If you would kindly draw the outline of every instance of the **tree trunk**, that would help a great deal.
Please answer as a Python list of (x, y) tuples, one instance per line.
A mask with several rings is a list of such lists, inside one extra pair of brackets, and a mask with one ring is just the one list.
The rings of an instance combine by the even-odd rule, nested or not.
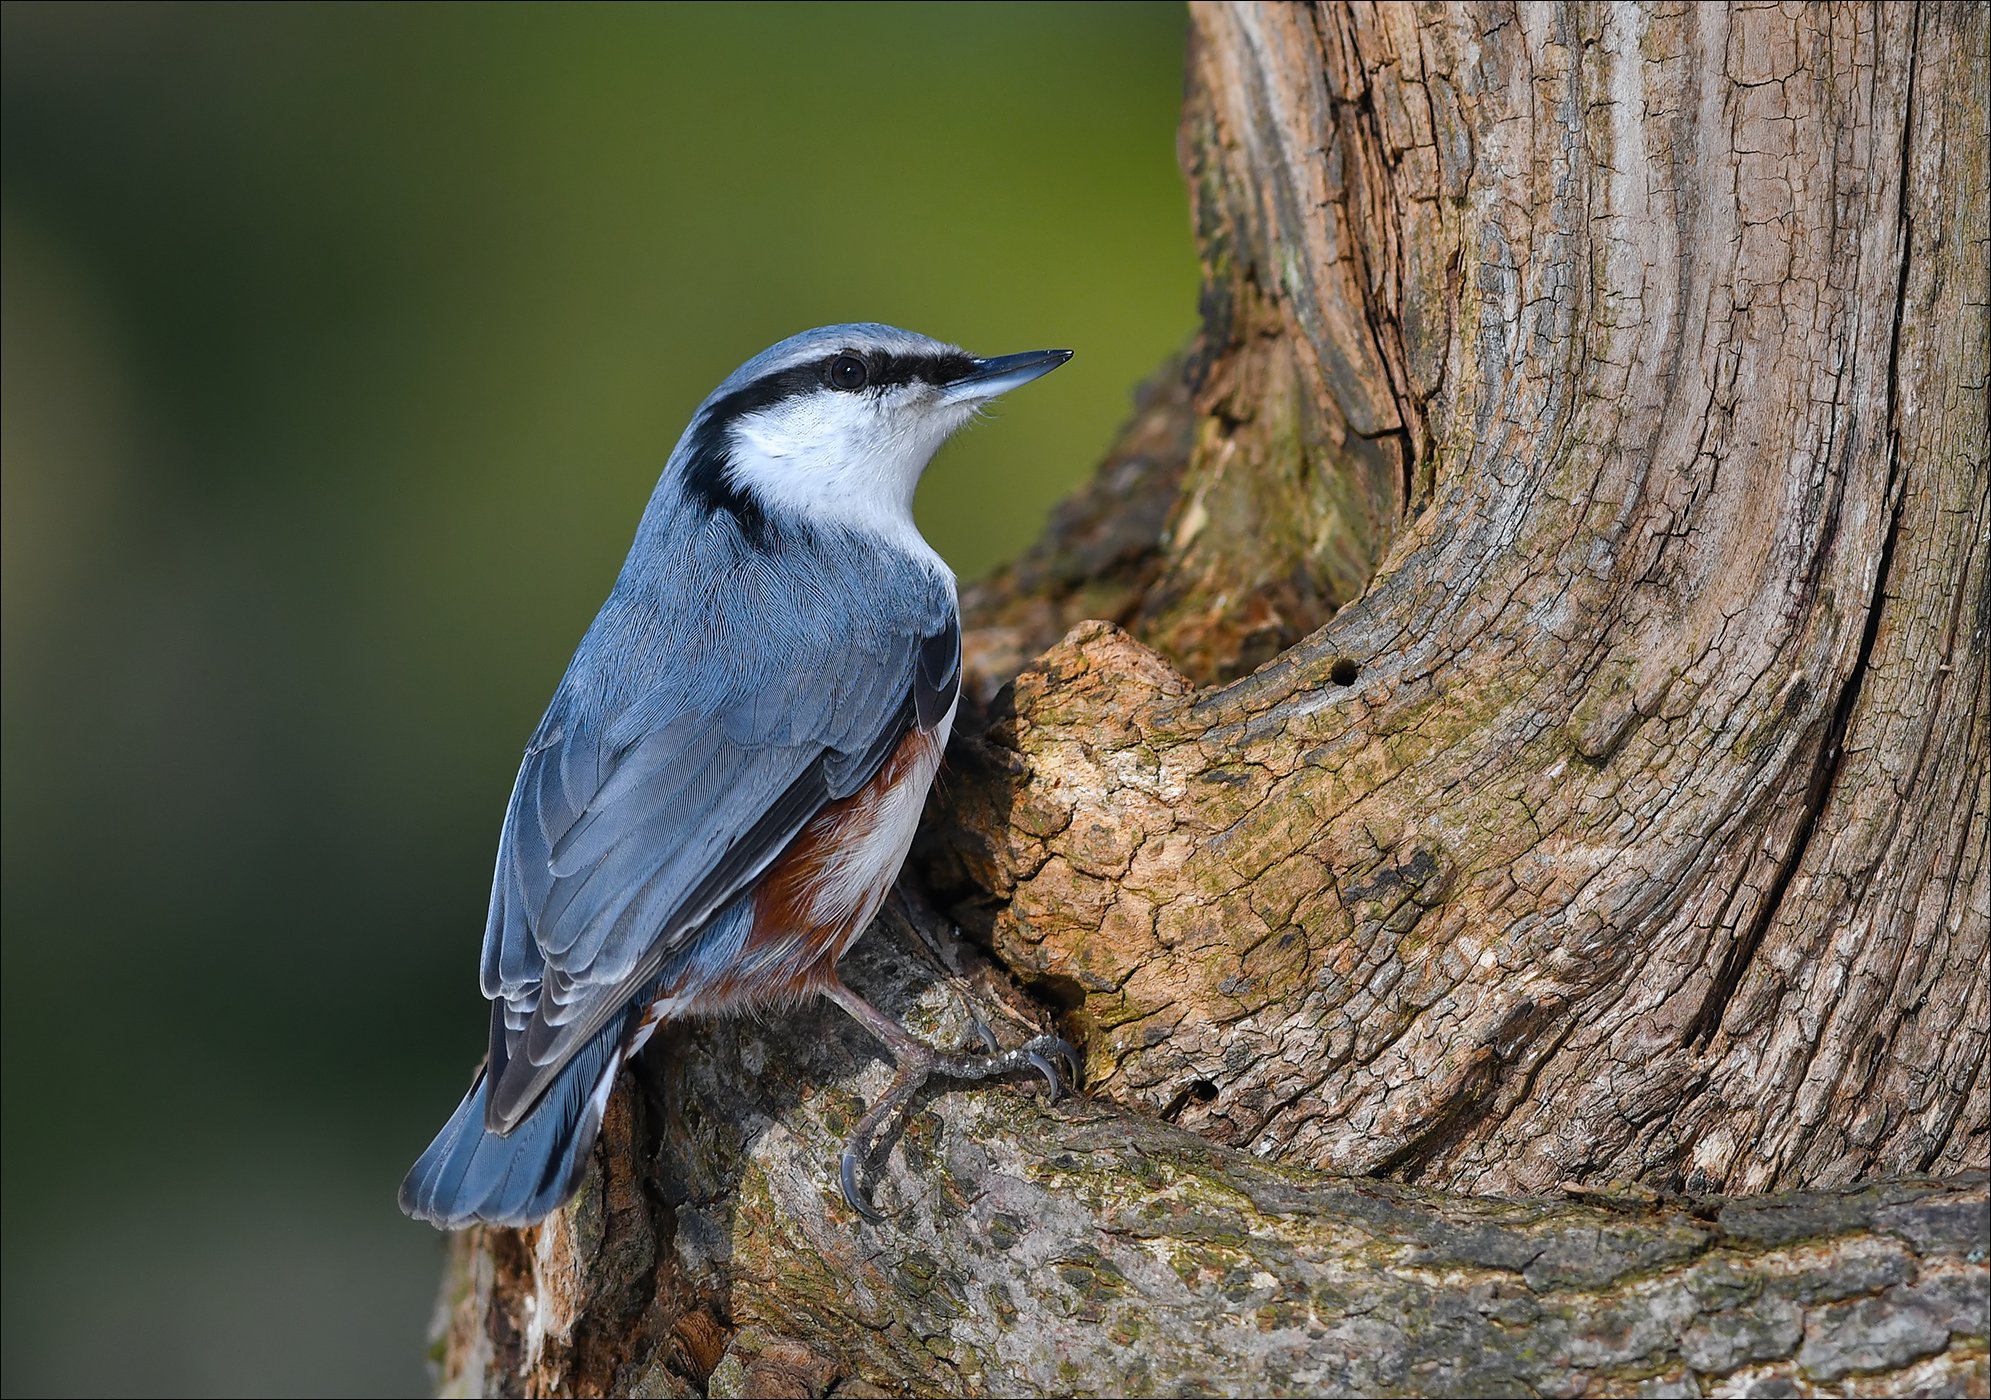
[(846, 964), (852, 981), (938, 1041), (966, 1037), (956, 980), (1027, 1025), (1050, 1016), (1086, 1051), (1088, 1100), (1059, 1106), (1003, 1087), (931, 1090), (876, 1168), (879, 1227), (843, 1207), (829, 1163), (885, 1072), (874, 1046), (834, 1010), (686, 1029), (653, 1050), (612, 1117), (581, 1202), (539, 1230), (462, 1236), (439, 1323), (445, 1389), (586, 1394), (1173, 1393), (1987, 1393), (1984, 1169), (1991, 1154), (1987, 713), (1991, 713), (1986, 15), (1980, 6), (1202, 6), (1194, 7), (1183, 151), (1205, 263), (1205, 330), (1183, 366), (1155, 381), (1111, 459), (1027, 558), (970, 594), (969, 657), (987, 710), (965, 716), (902, 899)]

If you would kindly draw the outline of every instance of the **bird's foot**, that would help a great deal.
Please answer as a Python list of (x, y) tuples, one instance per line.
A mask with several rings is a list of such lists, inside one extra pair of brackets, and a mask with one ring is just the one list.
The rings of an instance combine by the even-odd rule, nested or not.
[(890, 1049), (899, 1072), (856, 1127), (839, 1157), (839, 1179), (846, 1202), (861, 1216), (876, 1223), (885, 1217), (868, 1202), (860, 1186), (860, 1175), (882, 1128), (894, 1119), (928, 1081), (935, 1077), (982, 1080), (1026, 1070), (1043, 1075), (1051, 1102), (1082, 1080), (1082, 1061), (1075, 1047), (1055, 1035), (1040, 1035), (1015, 1048), (1003, 1051), (990, 1028), (976, 1020), (975, 1033), (989, 1048), (989, 1053), (945, 1055), (920, 1041), (848, 989), (838, 983), (826, 993)]

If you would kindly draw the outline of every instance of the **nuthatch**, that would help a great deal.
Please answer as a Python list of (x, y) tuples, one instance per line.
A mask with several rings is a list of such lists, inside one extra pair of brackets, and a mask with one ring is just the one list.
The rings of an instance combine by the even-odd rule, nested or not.
[(487, 1059), (467, 1095), (400, 1187), (402, 1209), (441, 1227), (535, 1223), (561, 1206), (578, 1185), (618, 1070), (666, 1019), (790, 1004), (821, 994), (844, 1008), (891, 1051), (899, 1073), (842, 1152), (844, 1196), (869, 1217), (856, 1174), (875, 1132), (934, 1073), (969, 1079), (1034, 1067), (1059, 1084), (1050, 1056), (1074, 1064), (1072, 1048), (1051, 1036), (989, 1056), (940, 1056), (841, 983), (836, 963), (874, 917), (904, 861), (950, 732), (961, 679), (960, 629), (954, 576), (913, 523), (913, 490), (936, 449), (990, 400), (1067, 362), (1066, 349), (978, 359), (955, 347), (878, 323), (821, 327), (783, 341), (743, 364), (700, 406), (665, 466), (610, 596), (584, 637), (525, 753), (502, 828), (482, 952), (480, 989), (492, 1005)]

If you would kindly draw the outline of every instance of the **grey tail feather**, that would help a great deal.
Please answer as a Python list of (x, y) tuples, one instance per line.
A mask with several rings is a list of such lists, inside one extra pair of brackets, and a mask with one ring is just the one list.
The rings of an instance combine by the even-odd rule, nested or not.
[(623, 1025), (613, 1022), (594, 1037), (549, 1086), (535, 1108), (506, 1135), (485, 1128), (486, 1075), (483, 1070), (450, 1119), (402, 1182), (398, 1201), (406, 1214), (448, 1230), (479, 1224), (519, 1226), (537, 1223), (565, 1204), (577, 1188), (599, 1129), (609, 1089), (623, 1058)]

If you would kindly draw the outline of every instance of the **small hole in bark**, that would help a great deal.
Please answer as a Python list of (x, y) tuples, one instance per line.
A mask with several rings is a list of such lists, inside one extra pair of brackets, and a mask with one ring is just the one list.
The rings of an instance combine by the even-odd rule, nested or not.
[(1160, 1115), (1165, 1121), (1176, 1122), (1190, 1102), (1207, 1103), (1214, 1101), (1218, 1096), (1218, 1089), (1214, 1083), (1206, 1079), (1197, 1079), (1192, 1081), (1176, 1094)]
[(1036, 999), (1054, 1009), (1058, 1016), (1062, 1017), (1077, 1011), (1084, 1006), (1086, 994), (1084, 989), (1075, 979), (1057, 974), (1048, 974), (1027, 983), (1027, 990)]
[(1357, 662), (1351, 658), (1343, 657), (1336, 660), (1330, 668), (1329, 678), (1337, 686), (1351, 686), (1360, 676), (1360, 668)]

